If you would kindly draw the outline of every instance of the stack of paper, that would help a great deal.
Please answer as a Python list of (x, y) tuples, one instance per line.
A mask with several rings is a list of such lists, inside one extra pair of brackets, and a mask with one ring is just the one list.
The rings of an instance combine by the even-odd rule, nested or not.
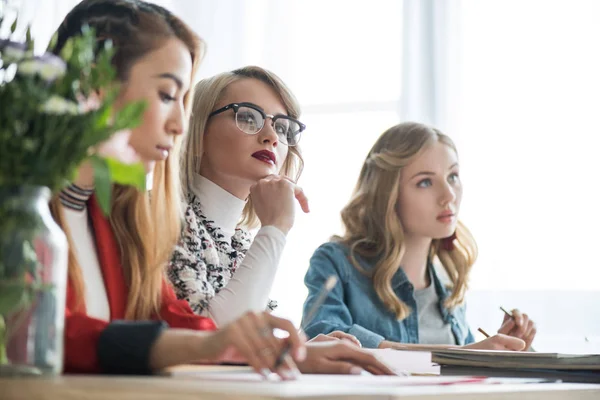
[(411, 351), (387, 349), (365, 349), (372, 353), (382, 362), (392, 369), (397, 375), (440, 375), (440, 366), (432, 363), (432, 353), (425, 351)]
[[(371, 387), (377, 388), (403, 386), (461, 385), (470, 384), (496, 384), (505, 383), (514, 384), (543, 382), (543, 379), (490, 378), (479, 376), (375, 376), (365, 372), (361, 375), (324, 375), (303, 374), (290, 381), (282, 381), (276, 374), (272, 373), (266, 378), (261, 375), (250, 370), (241, 370), (237, 367), (212, 367), (196, 368), (199, 366), (182, 366), (178, 368), (171, 368), (168, 373), (173, 377), (181, 379), (192, 379), (196, 381), (204, 381), (213, 383), (226, 382), (233, 384), (251, 383), (257, 385), (269, 383), (282, 384), (293, 388), (312, 387), (313, 389), (322, 388), (342, 387), (346, 388), (353, 387), (357, 389)], [(255, 389), (260, 387), (254, 385)]]
[(432, 352), (432, 361), (436, 363), (444, 365), (478, 367), (500, 368), (513, 369), (540, 369), (563, 370), (598, 370), (600, 373), (600, 354), (572, 354), (529, 352), (497, 351), (491, 350), (448, 349), (436, 350)]

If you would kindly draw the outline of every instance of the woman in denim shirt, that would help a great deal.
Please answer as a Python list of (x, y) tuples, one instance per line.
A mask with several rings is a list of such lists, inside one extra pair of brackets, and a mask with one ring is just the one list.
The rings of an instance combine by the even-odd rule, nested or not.
[[(513, 350), (529, 349), (536, 332), (535, 325), (526, 315), (514, 309), (512, 317), (505, 317), (497, 334), (476, 344), (466, 321), (464, 299), (471, 268), (477, 256), (477, 247), (468, 229), (457, 220), (462, 194), (456, 148), (450, 138), (436, 129), (417, 123), (402, 123), (387, 130), (374, 145), (364, 162), (353, 197), (341, 214), (346, 233), (319, 247), (313, 255), (305, 280), (309, 293), (304, 306), (305, 317), (328, 277), (337, 276), (338, 282), (305, 330), (309, 337), (338, 330), (354, 335), (368, 348), (396, 348), (400, 349), (460, 346), (471, 348)], [(433, 266), (438, 260), (444, 270), (439, 271)]]

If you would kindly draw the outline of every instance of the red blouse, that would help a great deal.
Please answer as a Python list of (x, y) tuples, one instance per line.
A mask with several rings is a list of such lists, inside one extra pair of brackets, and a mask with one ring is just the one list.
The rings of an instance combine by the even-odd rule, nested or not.
[[(65, 373), (82, 372), (88, 373), (100, 372), (97, 356), (97, 345), (100, 334), (110, 322), (89, 317), (86, 313), (85, 306), (76, 308), (76, 301), (70, 281), (67, 290), (67, 297), (65, 331)], [(99, 262), (102, 272), (110, 309), (110, 320), (124, 319), (127, 302), (128, 290), (120, 260), (118, 248), (110, 223), (103, 214), (94, 195), (88, 202), (88, 212), (91, 218)], [(162, 304), (160, 314), (156, 319), (165, 321), (170, 327), (200, 330), (215, 330), (216, 326), (211, 319), (195, 315), (186, 300), (178, 300), (170, 285), (163, 280), (162, 293)]]

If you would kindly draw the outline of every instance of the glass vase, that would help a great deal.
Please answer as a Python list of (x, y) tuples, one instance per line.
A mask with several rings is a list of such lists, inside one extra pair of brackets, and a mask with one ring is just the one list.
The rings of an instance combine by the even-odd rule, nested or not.
[(57, 375), (61, 373), (63, 362), (63, 341), (66, 293), (68, 250), (66, 237), (51, 215), (49, 205), (51, 191), (43, 186), (16, 186), (0, 187), (0, 376), (47, 375)]

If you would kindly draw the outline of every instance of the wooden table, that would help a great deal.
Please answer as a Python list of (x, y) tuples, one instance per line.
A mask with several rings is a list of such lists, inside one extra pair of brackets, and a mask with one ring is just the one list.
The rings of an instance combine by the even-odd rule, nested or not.
[(556, 383), (502, 384), (493, 385), (475, 384), (461, 384), (445, 386), (380, 386), (371, 384), (363, 386), (355, 383), (351, 385), (336, 384), (334, 379), (327, 384), (308, 384), (301, 382), (232, 382), (201, 380), (190, 377), (159, 377), (87, 376), (64, 376), (55, 378), (24, 379), (0, 379), (0, 400), (7, 400), (131, 400), (158, 399), (181, 400), (202, 400), (225, 399), (236, 400), (313, 398), (344, 399), (463, 400), (481, 399), (486, 400), (581, 399), (600, 400), (600, 385), (586, 384)]

